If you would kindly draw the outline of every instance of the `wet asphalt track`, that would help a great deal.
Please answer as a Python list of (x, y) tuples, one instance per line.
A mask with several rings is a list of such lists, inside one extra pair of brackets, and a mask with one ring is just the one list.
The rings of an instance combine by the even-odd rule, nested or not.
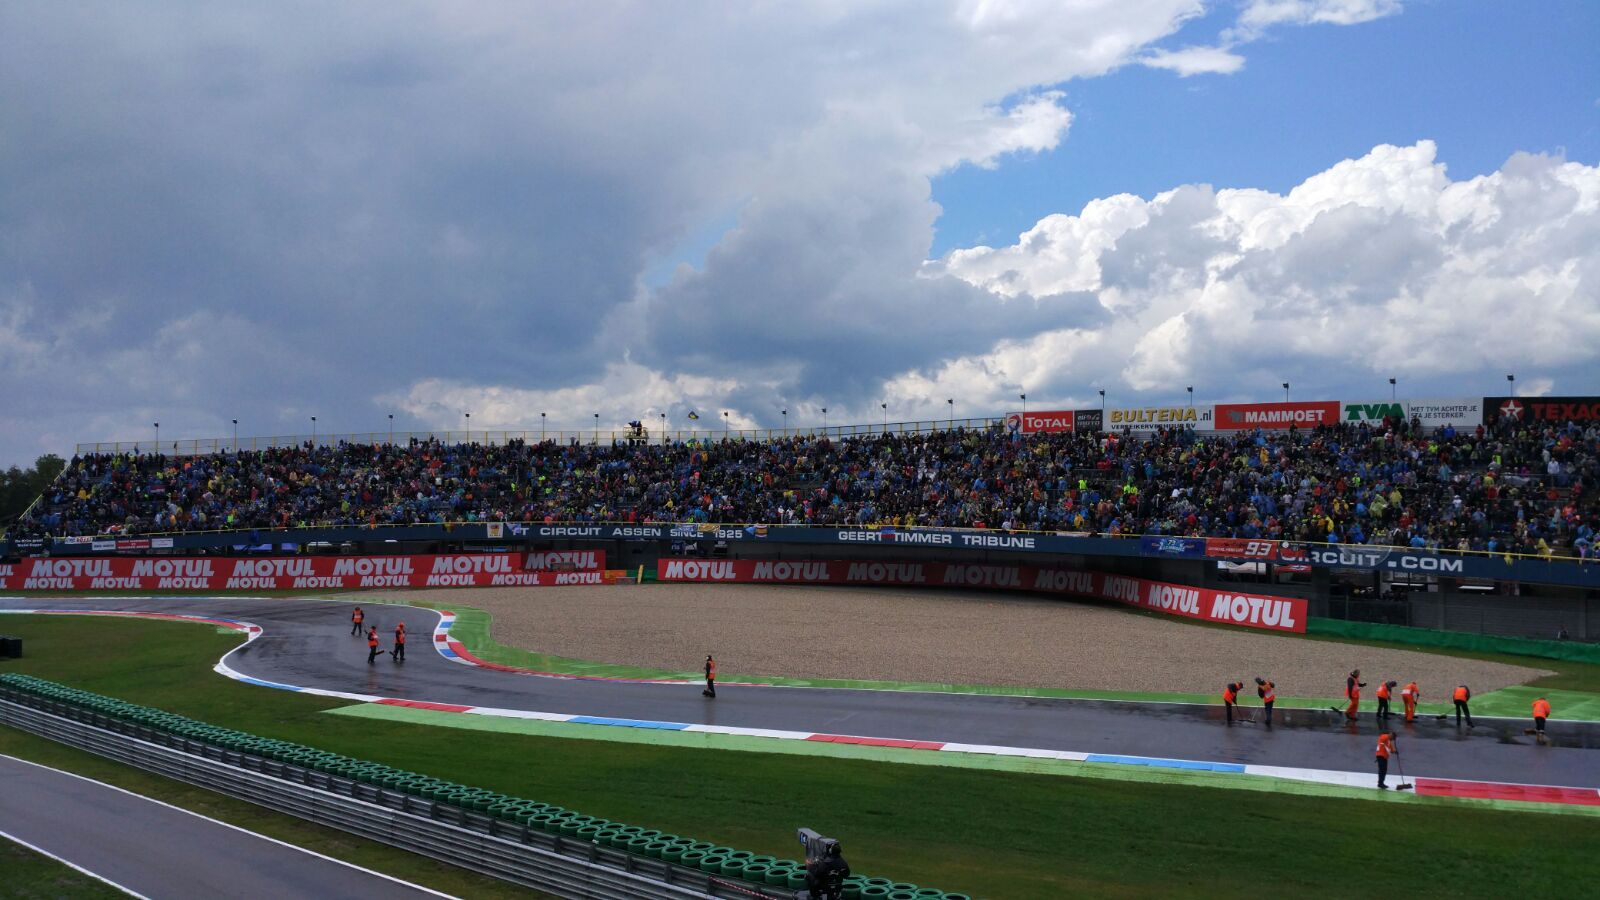
[[(409, 661), (397, 665), (385, 655), (369, 666), (365, 641), (349, 634), (349, 602), (221, 598), (62, 599), (0, 598), (0, 608), (98, 609), (177, 613), (239, 619), (262, 626), (265, 634), (228, 656), (229, 666), (247, 676), (300, 686), (443, 703), (560, 713), (877, 737), (1366, 772), (1372, 772), (1377, 726), (1369, 711), (1355, 727), (1331, 711), (1279, 709), (1272, 729), (1253, 722), (1226, 727), (1220, 706), (1063, 700), (974, 695), (803, 688), (722, 686), (715, 701), (701, 697), (699, 684), (669, 685), (552, 678), (475, 668), (445, 659), (428, 646), (438, 613), (412, 607), (368, 606), (367, 624), (377, 625), (387, 648), (394, 623), (403, 617), (412, 633)], [(1552, 723), (1553, 746), (1540, 747), (1521, 732), (1532, 720), (1481, 720), (1475, 729), (1460, 729), (1429, 717), (1409, 727), (1394, 719), (1407, 772), (1434, 777), (1600, 788), (1600, 724)], [(1245, 708), (1247, 717), (1259, 717), (1260, 708)]]
[[(238, 829), (103, 784), (0, 755), (0, 830), (140, 895), (153, 898), (212, 897), (417, 898), (440, 895)], [(0, 895), (6, 894), (4, 875), (0, 872)]]

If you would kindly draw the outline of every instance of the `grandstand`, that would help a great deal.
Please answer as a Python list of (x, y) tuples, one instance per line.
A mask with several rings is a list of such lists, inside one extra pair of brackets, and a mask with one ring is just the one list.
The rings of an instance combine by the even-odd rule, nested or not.
[(1027, 433), (997, 424), (909, 433), (791, 434), (757, 440), (701, 438), (658, 443), (527, 441), (446, 443), (438, 440), (313, 443), (255, 451), (222, 450), (185, 457), (126, 452), (77, 455), (13, 531), (13, 537), (45, 537), (467, 522), (648, 522), (922, 526), (1131, 535), (1205, 536), (1589, 558), (1600, 526), (1600, 430), (1593, 423), (1506, 420), (1487, 426), (1429, 429), (1395, 416), (1376, 422), (1343, 422), (1279, 431), (1213, 432), (1166, 426), (1141, 433), (1089, 431)]

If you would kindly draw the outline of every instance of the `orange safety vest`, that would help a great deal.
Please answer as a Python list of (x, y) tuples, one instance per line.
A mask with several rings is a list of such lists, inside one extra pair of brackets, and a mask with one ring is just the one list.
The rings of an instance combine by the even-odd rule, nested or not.
[(358, 624), (362, 622), (364, 615), (361, 609), (357, 608), (352, 614), (352, 621)]
[(1453, 693), (1453, 699), (1456, 701), (1464, 701), (1468, 700), (1470, 696), (1470, 692), (1465, 685), (1456, 687)]
[(404, 644), (406, 641), (406, 633), (404, 627), (397, 627), (395, 633), (395, 644)]
[(1223, 695), (1224, 702), (1230, 704), (1235, 703), (1237, 696), (1235, 684), (1229, 683), (1225, 688)]
[(1258, 687), (1258, 694), (1264, 703), (1275, 701), (1275, 684), (1269, 681)]
[(1377, 758), (1389, 758), (1391, 752), (1397, 752), (1394, 746), (1393, 739), (1386, 734), (1380, 737), (1377, 744), (1375, 752)]
[(1390, 691), (1386, 682), (1379, 685), (1376, 691), (1376, 698), (1386, 700), (1390, 699)]
[(706, 664), (706, 677), (709, 679), (714, 678), (716, 674), (716, 664), (714, 660), (709, 660)]
[(1420, 689), (1416, 683), (1412, 682), (1407, 684), (1402, 693), (1402, 697), (1415, 701), (1420, 699)]
[(1541, 698), (1533, 702), (1533, 715), (1537, 718), (1548, 718), (1550, 711), (1550, 705), (1548, 701)]
[(369, 647), (377, 647), (379, 644), (379, 640), (375, 628), (369, 632), (368, 639)]

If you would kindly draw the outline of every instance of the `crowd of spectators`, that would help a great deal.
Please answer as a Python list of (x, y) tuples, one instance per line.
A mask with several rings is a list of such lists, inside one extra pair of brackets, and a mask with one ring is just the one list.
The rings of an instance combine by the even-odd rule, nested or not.
[(843, 438), (800, 435), (767, 441), (582, 444), (340, 444), (197, 456), (95, 455), (74, 458), (19, 526), (19, 534), (52, 536), (487, 521), (735, 522), (965, 527), (1126, 535), (1147, 534), (1264, 538), (1588, 557), (1600, 528), (1600, 426), (1540, 423), (1425, 432), (1413, 423), (1389, 421), (1381, 425), (1345, 424), (1281, 433), (1226, 434), (1167, 429), (1145, 437), (1122, 434), (1015, 434), (999, 428)]

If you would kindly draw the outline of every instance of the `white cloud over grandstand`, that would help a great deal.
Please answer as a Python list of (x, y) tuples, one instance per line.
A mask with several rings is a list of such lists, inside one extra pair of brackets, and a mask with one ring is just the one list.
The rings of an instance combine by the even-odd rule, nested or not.
[[(1005, 302), (1054, 303), (1058, 297), (1094, 296), (1110, 318), (1087, 333), (1071, 327), (1000, 345), (895, 382), (908, 387), (962, 372), (968, 394), (1008, 401), (1012, 385), (1025, 384), (1064, 398), (1084, 399), (1097, 371), (1128, 391), (1179, 398), (1188, 384), (1200, 384), (1209, 396), (1239, 392), (1268, 396), (1280, 380), (1328, 390), (1353, 383), (1383, 385), (1388, 375), (1447, 391), (1453, 378), (1491, 371), (1523, 372), (1526, 390), (1590, 390), (1600, 356), (1600, 168), (1545, 155), (1518, 154), (1490, 175), (1453, 182), (1430, 141), (1407, 147), (1382, 146), (1316, 174), (1282, 195), (1260, 190), (1183, 186), (1149, 199), (1122, 196), (1093, 201), (1076, 215), (1050, 215), (1008, 247), (960, 249), (926, 266), (927, 277), (952, 276), (990, 291)], [(1458, 393), (1492, 393), (1505, 385), (1489, 381), (1459, 384)]]
[[(1, 47), (0, 138), (0, 372), (6, 377), (0, 459), (19, 461), (87, 439), (145, 440), (158, 420), (166, 437), (266, 434), (349, 431), (457, 427), (465, 410), (476, 427), (580, 427), (698, 411), (711, 426), (725, 409), (733, 426), (830, 422), (920, 417), (999, 413), (1024, 389), (1043, 403), (1168, 392), (1182, 378), (1247, 394), (1282, 381), (1348, 385), (1344, 370), (1437, 379), (1504, 361), (1561, 387), (1594, 362), (1595, 255), (1593, 168), (1520, 156), (1489, 178), (1451, 183), (1428, 145), (1380, 151), (1317, 175), (1286, 195), (1185, 185), (1151, 199), (1116, 195), (1041, 221), (1011, 247), (975, 247), (928, 260), (937, 219), (930, 179), (963, 166), (993, 167), (1057, 148), (1077, 128), (1064, 85), (1142, 62), (1183, 74), (1237, 71), (1243, 43), (1274, 27), (1362, 22), (1399, 9), (1392, 0), (1258, 0), (1242, 6), (1219, 47), (1195, 47), (1182, 30), (1208, 9), (1201, 0), (952, 0), (941, 5), (882, 0), (752, 7), (732, 14), (726, 4), (215, 3), (169, 11), (121, 4), (24, 4), (8, 9)], [(704, 254), (656, 285), (644, 275), (732, 209), (736, 220)]]

